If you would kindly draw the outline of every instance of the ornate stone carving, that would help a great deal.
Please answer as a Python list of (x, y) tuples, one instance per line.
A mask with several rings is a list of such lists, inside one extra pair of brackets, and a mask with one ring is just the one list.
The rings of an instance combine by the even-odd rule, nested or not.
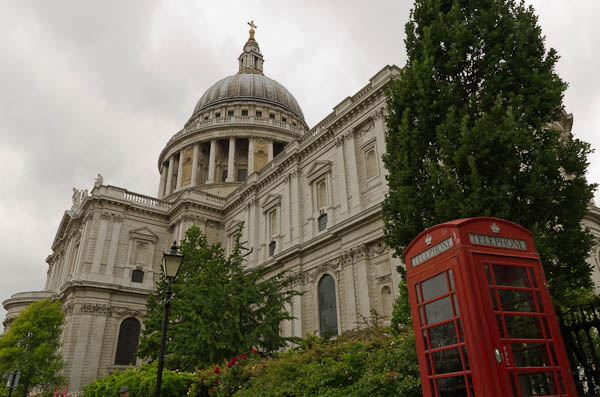
[(113, 307), (111, 312), (115, 315), (120, 317), (128, 315), (133, 316), (142, 316), (145, 312), (145, 310), (141, 309), (135, 309), (124, 307)]
[(110, 316), (111, 314), (111, 307), (108, 305), (88, 303), (86, 303), (82, 305), (81, 310), (82, 314), (88, 314), (106, 316)]

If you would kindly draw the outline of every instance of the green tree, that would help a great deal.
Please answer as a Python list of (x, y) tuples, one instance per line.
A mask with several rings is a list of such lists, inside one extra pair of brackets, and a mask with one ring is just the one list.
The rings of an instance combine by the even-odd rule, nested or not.
[(61, 384), (64, 380), (59, 373), (63, 366), (63, 362), (59, 351), (61, 334), (64, 318), (60, 301), (51, 302), (47, 299), (30, 304), (11, 324), (9, 331), (0, 340), (0, 373), (5, 380), (9, 372), (15, 370), (20, 371), (20, 380), (17, 389), (13, 392), (13, 396), (27, 396), (34, 387), (44, 389), (56, 384)]
[(389, 175), (389, 192), (383, 206), (386, 242), (399, 253), (420, 232), (430, 226), (457, 218), (491, 216), (507, 219), (531, 230), (547, 276), (551, 293), (556, 303), (567, 305), (576, 297), (589, 292), (592, 285), (587, 255), (592, 246), (592, 235), (579, 225), (596, 188), (585, 180), (590, 145), (567, 134), (561, 134), (555, 123), (561, 120), (562, 100), (566, 85), (554, 70), (558, 57), (554, 49), (546, 50), (543, 37), (533, 8), (512, 0), (416, 0), (406, 30), (407, 63), (400, 76), (391, 86), (388, 98), (388, 115), (387, 154), (384, 159)]
[[(267, 270), (263, 268), (245, 269), (243, 260), (249, 252), (240, 242), (239, 231), (231, 254), (227, 256), (220, 244), (209, 245), (206, 238), (197, 227), (192, 227), (187, 232), (181, 248), (185, 258), (176, 280), (172, 285), (173, 294), (165, 358), (165, 367), (190, 371), (229, 359), (235, 355), (248, 352), (254, 347), (268, 353), (276, 351), (296, 339), (280, 336), (280, 322), (294, 318), (285, 310), (285, 306), (297, 292), (291, 289), (294, 280), (282, 273), (268, 278), (264, 277)], [(150, 295), (148, 299), (144, 335), (140, 344), (140, 356), (156, 359), (158, 355), (164, 304), (165, 282), (161, 278), (155, 295)]]

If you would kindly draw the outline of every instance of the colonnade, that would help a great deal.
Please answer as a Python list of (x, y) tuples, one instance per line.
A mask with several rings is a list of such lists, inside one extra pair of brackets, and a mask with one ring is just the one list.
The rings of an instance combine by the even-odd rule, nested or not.
[[(181, 148), (178, 152), (173, 153), (163, 165), (161, 168), (161, 175), (158, 196), (160, 198), (167, 196), (183, 187), (192, 187), (201, 184), (214, 184), (217, 180), (216, 172), (218, 160), (217, 156), (218, 148), (218, 141), (223, 141), (224, 139), (213, 138), (210, 142), (210, 148), (208, 156), (208, 173), (204, 183), (198, 181), (198, 172), (200, 156), (200, 146), (208, 142), (197, 142), (191, 146), (193, 150), (191, 169), (191, 179), (189, 184), (182, 186), (183, 181), (185, 153), (191, 150), (189, 146)], [(249, 137), (240, 139), (248, 139), (247, 164), (246, 176), (251, 174), (264, 166), (264, 164), (259, 164), (255, 170), (255, 155), (261, 152), (260, 148), (255, 150), (258, 141), (263, 147), (266, 143), (267, 154), (267, 162), (270, 162), (274, 156), (274, 140), (258, 139)], [(236, 140), (241, 138), (231, 137), (227, 139), (229, 143), (227, 158), (227, 175), (225, 180), (219, 182), (226, 183), (242, 182), (242, 180), (238, 181), (234, 171), (236, 164), (236, 155), (242, 155), (236, 148)], [(173, 178), (177, 179), (173, 188)]]

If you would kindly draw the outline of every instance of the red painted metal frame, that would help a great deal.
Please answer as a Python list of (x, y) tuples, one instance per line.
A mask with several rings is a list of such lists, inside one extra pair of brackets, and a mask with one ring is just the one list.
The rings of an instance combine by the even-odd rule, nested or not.
[[(423, 396), (440, 396), (437, 385), (438, 379), (463, 375), (465, 383), (465, 393), (469, 390), (476, 396), (523, 396), (520, 384), (516, 378), (510, 379), (517, 372), (513, 355), (510, 345), (520, 343), (538, 344), (551, 358), (550, 365), (541, 367), (519, 367), (519, 373), (532, 372), (551, 372), (554, 380), (563, 379), (562, 385), (555, 382), (559, 389), (551, 396), (576, 396), (568, 360), (547, 286), (542, 266), (535, 248), (531, 232), (518, 225), (501, 219), (484, 217), (457, 220), (434, 226), (424, 231), (411, 242), (404, 252), (409, 296), (423, 391)], [(455, 296), (459, 306), (453, 310), (451, 319), (445, 319), (435, 325), (461, 321), (463, 332), (457, 344), (466, 346), (469, 363), (466, 367), (466, 358), (461, 355), (463, 370), (455, 373), (438, 375), (429, 374), (436, 364), (427, 360), (426, 351), (432, 351), (428, 332), (424, 339), (422, 330), (436, 327), (421, 326), (420, 308), (431, 301), (444, 300), (444, 296)], [(517, 269), (524, 268), (531, 286), (527, 287), (507, 287), (489, 282), (484, 269), (486, 263), (491, 267), (513, 266)], [(531, 317), (543, 331), (546, 322), (548, 331), (541, 332), (542, 338), (519, 340), (500, 333), (506, 332), (505, 316), (516, 318), (517, 314), (521, 318)], [(496, 309), (491, 299), (504, 290), (515, 293), (532, 294), (535, 309), (540, 311), (542, 304), (544, 311), (539, 313), (505, 312), (500, 300), (496, 300)], [(417, 300), (417, 292), (421, 293), (421, 283), (449, 270), (454, 278), (454, 290), (434, 297), (427, 301)], [(472, 243), (469, 238), (470, 233), (525, 241), (525, 249), (508, 248)], [(449, 238), (453, 239), (451, 247), (413, 267), (411, 259)], [(499, 364), (494, 350), (499, 349), (502, 360)], [(537, 279), (537, 287), (533, 287), (533, 276)], [(497, 321), (501, 321), (503, 328), (498, 328)], [(447, 279), (449, 290), (451, 281)]]

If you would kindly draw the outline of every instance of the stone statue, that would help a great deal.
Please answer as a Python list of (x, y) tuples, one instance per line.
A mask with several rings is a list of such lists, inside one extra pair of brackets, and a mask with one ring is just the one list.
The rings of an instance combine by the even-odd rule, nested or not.
[(74, 187), (73, 189), (72, 202), (73, 204), (71, 208), (73, 210), (79, 207), (81, 203), (81, 193), (83, 193)]
[(96, 177), (94, 187), (96, 188), (100, 187), (103, 183), (103, 178), (101, 174), (98, 174), (97, 179)]

